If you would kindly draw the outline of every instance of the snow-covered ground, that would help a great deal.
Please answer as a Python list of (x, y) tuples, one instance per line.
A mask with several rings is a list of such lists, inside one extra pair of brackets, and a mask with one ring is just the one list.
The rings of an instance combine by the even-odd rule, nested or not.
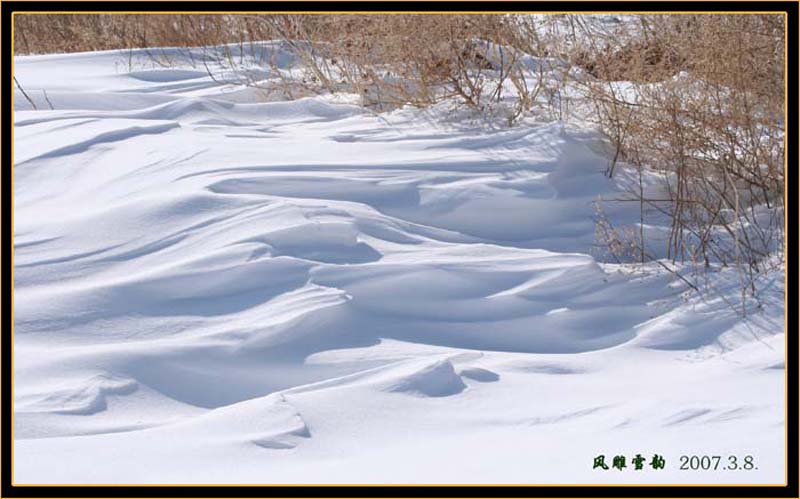
[[(782, 483), (784, 479), (784, 378), (783, 273), (776, 273), (761, 310), (742, 320), (723, 300), (731, 274), (713, 276), (722, 295), (697, 296), (657, 266), (641, 272), (604, 264), (594, 250), (596, 198), (613, 198), (619, 187), (603, 175), (608, 160), (597, 153), (598, 135), (587, 129), (528, 120), (512, 128), (495, 128), (411, 108), (375, 115), (340, 95), (264, 102), (257, 90), (208, 76), (203, 68), (128, 67), (125, 53), (16, 57), (14, 74), (40, 109), (34, 110), (17, 90), (14, 135), (14, 479), (16, 483)], [(681, 455), (754, 456), (754, 470), (680, 471)], [(630, 459), (637, 454), (665, 456), (667, 468), (634, 470)], [(599, 454), (628, 457), (625, 471), (591, 468)], [(622, 224), (636, 221), (635, 207), (606, 203), (605, 212)]]

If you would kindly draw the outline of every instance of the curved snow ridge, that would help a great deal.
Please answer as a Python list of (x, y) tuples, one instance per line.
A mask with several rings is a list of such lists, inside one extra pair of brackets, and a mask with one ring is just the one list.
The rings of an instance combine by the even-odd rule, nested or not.
[(400, 372), (393, 371), (388, 379), (381, 379), (376, 383), (385, 391), (399, 393), (406, 393), (423, 396), (434, 397), (443, 397), (457, 394), (467, 388), (460, 375), (456, 373), (452, 363), (448, 360), (439, 360), (425, 365), (404, 366), (409, 370)]
[(306, 422), (296, 408), (286, 398), (282, 393), (275, 393), (267, 396), (241, 402), (213, 410), (189, 419), (151, 430), (156, 434), (166, 431), (173, 435), (191, 435), (201, 432), (208, 445), (219, 444), (245, 443), (268, 449), (291, 449), (303, 440), (311, 437), (311, 432)]
[(21, 413), (36, 413), (47, 412), (61, 414), (88, 415), (103, 411), (107, 408), (107, 397), (111, 395), (127, 395), (137, 391), (138, 383), (134, 380), (109, 374), (98, 374), (89, 378), (45, 394), (33, 395), (27, 395), (15, 402), (15, 411)]
[(244, 439), (266, 448), (281, 449), (294, 447), (298, 442), (295, 437), (311, 438), (312, 433), (306, 421), (290, 400), (295, 397), (323, 390), (366, 390), (425, 397), (444, 397), (456, 395), (467, 388), (449, 360), (440, 358), (403, 361), (337, 378), (291, 388), (260, 397), (219, 408), (197, 417), (171, 425), (171, 431), (181, 431), (200, 426), (210, 440), (231, 438)]
[(496, 381), (500, 378), (490, 370), (478, 368), (464, 368), (457, 373), (451, 361), (459, 356), (450, 355), (400, 361), (336, 378), (290, 388), (267, 395), (221, 407), (189, 419), (170, 424), (164, 430), (174, 434), (195, 433), (200, 427), (209, 443), (250, 442), (260, 447), (270, 449), (292, 449), (314, 434), (311, 428), (292, 400), (303, 400), (320, 392), (334, 391), (345, 397), (348, 390), (370, 391), (416, 397), (431, 397), (435, 398), (455, 396), (468, 388), (461, 377), (484, 383)]
[(202, 78), (206, 78), (209, 76), (208, 71), (179, 69), (153, 69), (151, 70), (138, 70), (127, 73), (126, 76), (132, 78), (148, 82), (168, 82), (181, 81)]
[[(65, 145), (56, 145), (44, 150), (40, 147), (27, 146), (15, 149), (15, 166), (21, 166), (25, 163), (33, 160), (55, 158), (62, 156), (79, 154), (94, 146), (103, 145), (115, 142), (123, 141), (143, 135), (154, 135), (161, 134), (174, 128), (180, 127), (179, 123), (173, 121), (159, 120), (155, 123), (112, 119), (99, 123), (95, 122), (98, 126), (91, 127), (89, 131), (82, 129), (76, 141), (76, 135), (72, 133), (66, 134), (59, 140), (57, 132), (45, 131), (57, 136), (50, 139), (57, 144), (61, 143)], [(37, 141), (37, 145), (41, 143)]]
[(127, 112), (136, 112), (146, 108), (160, 105), (180, 98), (179, 96), (144, 92), (140, 93), (127, 93), (123, 99), (116, 92), (100, 92), (68, 91), (48, 91), (46, 101), (44, 94), (35, 93), (29, 96), (36, 104), (37, 110), (27, 107), (22, 107), (21, 102), (25, 98), (20, 94), (15, 96), (15, 128), (19, 129), (32, 125), (49, 121), (57, 121), (75, 118), (101, 118), (128, 117)]
[(142, 111), (130, 113), (130, 118), (147, 119), (170, 119), (190, 122), (203, 117), (232, 117), (228, 124), (241, 124), (240, 119), (250, 119), (249, 124), (280, 122), (292, 123), (318, 119), (325, 121), (334, 121), (353, 116), (363, 114), (363, 109), (354, 105), (328, 103), (321, 97), (308, 97), (286, 102), (250, 103), (237, 103), (221, 99), (202, 97), (180, 98)]
[(336, 264), (355, 264), (379, 261), (383, 255), (372, 246), (361, 240), (360, 233), (352, 223), (333, 221), (324, 222), (310, 221), (307, 223), (266, 233), (263, 236), (245, 239), (240, 244), (251, 244), (260, 246), (253, 250), (251, 260), (265, 256), (276, 257), (283, 255), (321, 263)]
[(250, 103), (236, 103), (226, 99), (202, 97), (182, 97), (178, 95), (148, 94), (125, 96), (115, 95), (93, 100), (80, 93), (57, 92), (52, 96), (55, 102), (65, 102), (55, 111), (21, 112), (14, 124), (22, 129), (42, 123), (61, 122), (67, 120), (126, 119), (135, 120), (166, 120), (179, 122), (183, 124), (214, 124), (232, 126), (303, 122), (311, 120), (335, 121), (363, 114), (363, 109), (354, 105), (328, 102), (322, 97), (308, 97), (288, 102)]
[[(292, 258), (279, 257), (248, 262), (230, 262), (216, 268), (203, 268), (201, 264), (213, 262), (212, 258), (200, 259), (178, 267), (157, 269), (147, 273), (115, 277), (111, 280), (88, 281), (77, 287), (66, 287), (60, 284), (41, 286), (21, 292), (20, 296), (34, 300), (38, 297), (49, 296), (51, 303), (49, 312), (40, 313), (42, 318), (58, 316), (65, 309), (73, 309), (75, 313), (70, 320), (74, 325), (121, 316), (156, 317), (174, 315), (212, 316), (232, 313), (250, 308), (282, 294), (302, 287), (308, 280), (309, 263)], [(20, 321), (25, 321), (36, 312), (25, 306), (18, 308)]]

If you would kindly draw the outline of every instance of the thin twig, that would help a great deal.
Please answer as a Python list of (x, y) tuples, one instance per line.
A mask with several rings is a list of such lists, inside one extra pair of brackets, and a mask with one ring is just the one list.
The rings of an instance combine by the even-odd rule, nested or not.
[(25, 91), (17, 79), (15, 75), (13, 79), (17, 87), (21, 92), (28, 102), (30, 103), (34, 110), (38, 110), (38, 109), (35, 103)]

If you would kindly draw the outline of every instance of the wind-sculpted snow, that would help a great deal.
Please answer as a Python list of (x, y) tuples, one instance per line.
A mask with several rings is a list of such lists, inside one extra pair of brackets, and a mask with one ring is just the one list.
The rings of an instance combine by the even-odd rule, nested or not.
[[(595, 200), (616, 198), (620, 188), (603, 174), (608, 160), (595, 153), (598, 135), (559, 123), (525, 122), (512, 129), (464, 125), (409, 108), (375, 116), (341, 96), (308, 97), (294, 101), (247, 103), (229, 97), (249, 88), (211, 78), (201, 69), (119, 65), (128, 54), (106, 53), (16, 58), (16, 76), (39, 105), (33, 111), (19, 92), (15, 95), (14, 233), (15, 477), (16, 483), (461, 483), (663, 482), (682, 477), (677, 470), (606, 476), (590, 469), (593, 455), (629, 451), (667, 454), (676, 464), (678, 455), (696, 450), (758, 455), (759, 471), (748, 475), (696, 474), (690, 481), (775, 482), (782, 481), (783, 381), (782, 286), (777, 278), (762, 310), (743, 322), (722, 299), (692, 296), (672, 275), (650, 268), (641, 274), (603, 263), (595, 246)], [(621, 227), (637, 222), (636, 206), (608, 201), (604, 211)], [(722, 291), (736, 276), (720, 276)], [(55, 109), (42, 105), (45, 89)]]

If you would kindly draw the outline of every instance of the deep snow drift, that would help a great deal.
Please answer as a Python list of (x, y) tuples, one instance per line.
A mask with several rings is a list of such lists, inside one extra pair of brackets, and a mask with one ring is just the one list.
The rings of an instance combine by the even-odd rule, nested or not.
[[(618, 187), (603, 175), (607, 160), (596, 153), (598, 137), (589, 130), (532, 121), (504, 129), (429, 118), (431, 111), (407, 109), (376, 115), (339, 96), (264, 103), (253, 88), (210, 78), (203, 69), (126, 68), (123, 54), (109, 53), (16, 57), (14, 73), (40, 109), (34, 111), (17, 90), (14, 135), (14, 479), (16, 483), (781, 483), (784, 479), (784, 387), (783, 274), (775, 275), (762, 310), (741, 321), (721, 297), (689, 295), (679, 281), (655, 268), (642, 274), (602, 263), (594, 252), (594, 199), (613, 196)], [(757, 470), (680, 471), (683, 454), (754, 456)], [(592, 470), (595, 455), (664, 455), (666, 470)], [(622, 224), (637, 220), (630, 206), (606, 204), (607, 212)]]

